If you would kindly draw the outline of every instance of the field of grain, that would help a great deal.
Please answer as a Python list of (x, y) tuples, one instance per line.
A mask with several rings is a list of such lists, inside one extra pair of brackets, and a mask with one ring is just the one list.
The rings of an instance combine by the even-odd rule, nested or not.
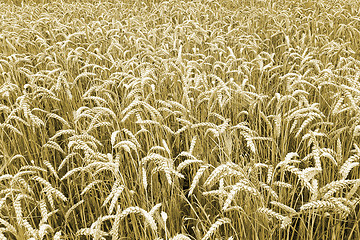
[(129, 1), (121, 0), (85, 1), (4, 1), (0, 3), (0, 179), (0, 239), (38, 240), (47, 239), (170, 239), (241, 239), (360, 239), (359, 190), (360, 178), (360, 1), (338, 0), (305, 1), (301, 0), (210, 0)]

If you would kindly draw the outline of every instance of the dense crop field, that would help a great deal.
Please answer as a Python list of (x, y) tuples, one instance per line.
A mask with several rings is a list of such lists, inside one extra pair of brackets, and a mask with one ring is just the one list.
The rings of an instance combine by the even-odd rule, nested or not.
[(0, 190), (0, 239), (165, 239), (360, 239), (359, 221), (360, 149), (360, 6), (359, 1), (337, 0), (310, 1), (294, 0), (266, 0), (126, 1), (14, 1), (0, 2)]

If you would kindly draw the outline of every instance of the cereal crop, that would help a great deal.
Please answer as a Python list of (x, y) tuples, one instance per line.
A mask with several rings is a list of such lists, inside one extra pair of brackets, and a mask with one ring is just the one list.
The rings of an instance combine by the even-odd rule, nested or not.
[(360, 239), (359, 191), (360, 177), (360, 2), (356, 0), (193, 0), (144, 1), (138, 0), (0, 0), (0, 239), (38, 240), (53, 239), (159, 239), (167, 240), (184, 239), (260, 239)]

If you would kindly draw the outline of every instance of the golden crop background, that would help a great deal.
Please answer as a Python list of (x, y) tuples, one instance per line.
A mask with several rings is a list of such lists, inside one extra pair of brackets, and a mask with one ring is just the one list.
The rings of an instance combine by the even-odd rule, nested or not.
[(360, 95), (360, 5), (358, 1), (284, 1), (280, 0), (252, 1), (233, 0), (161, 1), (76, 1), (19, 1), (1, 2), (0, 42), (0, 239), (282, 239), (360, 239), (359, 225)]

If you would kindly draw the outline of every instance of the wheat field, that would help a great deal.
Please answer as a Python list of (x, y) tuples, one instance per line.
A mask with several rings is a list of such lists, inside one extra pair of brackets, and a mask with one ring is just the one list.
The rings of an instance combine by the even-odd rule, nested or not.
[(360, 2), (353, 0), (193, 0), (144, 1), (108, 0), (37, 0), (32, 1), (2, 0), (0, 4), (0, 213), (0, 239), (30, 240), (61, 239), (161, 239), (165, 240), (222, 239), (305, 239), (360, 239), (360, 191)]

